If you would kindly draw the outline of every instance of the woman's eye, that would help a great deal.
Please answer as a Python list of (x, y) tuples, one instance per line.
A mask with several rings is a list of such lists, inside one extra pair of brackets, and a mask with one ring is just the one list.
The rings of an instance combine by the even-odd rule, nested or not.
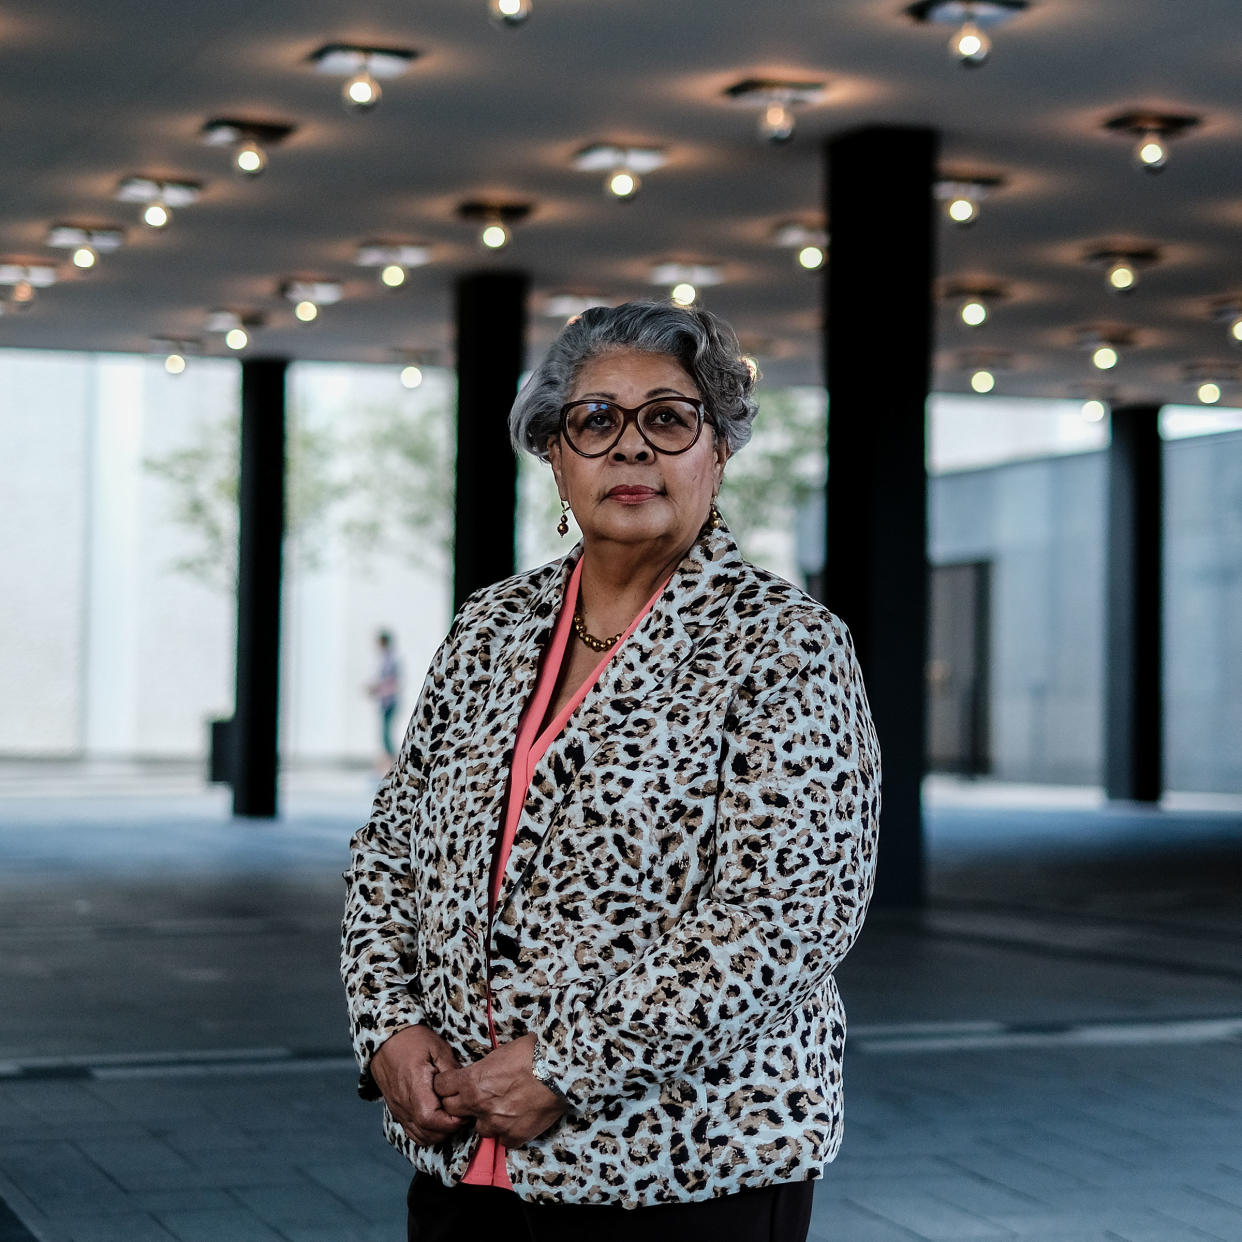
[(671, 425), (683, 423), (684, 419), (682, 412), (675, 407), (667, 406), (656, 407), (650, 412), (649, 421), (662, 425)]

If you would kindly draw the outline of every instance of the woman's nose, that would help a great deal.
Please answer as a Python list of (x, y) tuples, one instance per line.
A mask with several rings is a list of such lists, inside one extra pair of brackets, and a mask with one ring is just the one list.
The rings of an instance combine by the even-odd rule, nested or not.
[(622, 435), (613, 448), (611, 455), (615, 461), (622, 461), (626, 460), (643, 461), (649, 460), (652, 452), (638, 430), (636, 422), (630, 421), (623, 429)]

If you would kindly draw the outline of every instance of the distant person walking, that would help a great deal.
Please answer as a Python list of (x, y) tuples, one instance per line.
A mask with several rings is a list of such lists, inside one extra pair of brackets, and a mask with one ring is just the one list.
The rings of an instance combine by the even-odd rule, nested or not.
[(382, 750), (390, 764), (397, 756), (392, 740), (392, 726), (398, 703), (400, 688), (400, 666), (395, 654), (393, 638), (389, 631), (378, 631), (376, 641), (379, 654), (378, 676), (368, 687), (368, 692), (378, 703), (380, 718), (380, 733)]

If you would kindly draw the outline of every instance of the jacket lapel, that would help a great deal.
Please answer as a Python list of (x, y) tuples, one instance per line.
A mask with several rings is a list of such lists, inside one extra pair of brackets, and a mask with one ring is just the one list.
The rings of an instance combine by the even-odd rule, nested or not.
[[(524, 878), (563, 801), (571, 794), (593, 752), (606, 740), (623, 735), (629, 715), (655, 690), (691, 659), (697, 646), (717, 625), (737, 582), (739, 568), (744, 564), (732, 537), (724, 526), (695, 543), (673, 574), (659, 599), (604, 672), (536, 766), (501, 885), (496, 913), (501, 914)], [(528, 686), (521, 701), (524, 705), (531, 691)]]
[(558, 564), (548, 566), (545, 580), (538, 585), (516, 624), (500, 623), (495, 638), (502, 645), (488, 680), (487, 700), (474, 715), (478, 723), (477, 744), (471, 755), (471, 779), (453, 816), (474, 829), (462, 837), (467, 856), (460, 861), (465, 874), (478, 877), (475, 896), (477, 912), (487, 911), (492, 856), (505, 812), (505, 797), (521, 714), (532, 695), (542, 657), (552, 637), (567, 583), (581, 551), (580, 543)]

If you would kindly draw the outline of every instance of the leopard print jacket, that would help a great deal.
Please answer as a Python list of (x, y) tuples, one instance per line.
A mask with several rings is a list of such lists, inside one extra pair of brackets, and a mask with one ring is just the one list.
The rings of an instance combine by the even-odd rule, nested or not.
[[(353, 838), (341, 961), (365, 1099), (379, 1097), (367, 1066), (382, 1041), (407, 1024), (426, 1023), (446, 1040), (464, 1065), (490, 1052), (487, 1012), (488, 971), (499, 1042), (535, 1033), (572, 1108), (543, 1135), (507, 1155), (513, 1186), (524, 1200), (635, 1205), (705, 1199), (747, 1188), (820, 1177), (841, 1143), (844, 1014), (832, 973), (859, 932), (873, 885), (880, 797), (878, 747), (850, 637), (840, 620), (793, 585), (744, 561), (725, 527), (696, 542), (641, 625), (620, 651), (536, 767), (490, 926), (487, 889), (519, 717), (532, 691), (581, 544), (565, 558), (480, 591), (463, 606), (429, 673), (394, 769), (379, 788), (370, 820)], [(415, 1166), (448, 1184), (461, 1180), (476, 1146), (470, 1131), (430, 1148), (412, 1144), (385, 1109), (385, 1135)]]

